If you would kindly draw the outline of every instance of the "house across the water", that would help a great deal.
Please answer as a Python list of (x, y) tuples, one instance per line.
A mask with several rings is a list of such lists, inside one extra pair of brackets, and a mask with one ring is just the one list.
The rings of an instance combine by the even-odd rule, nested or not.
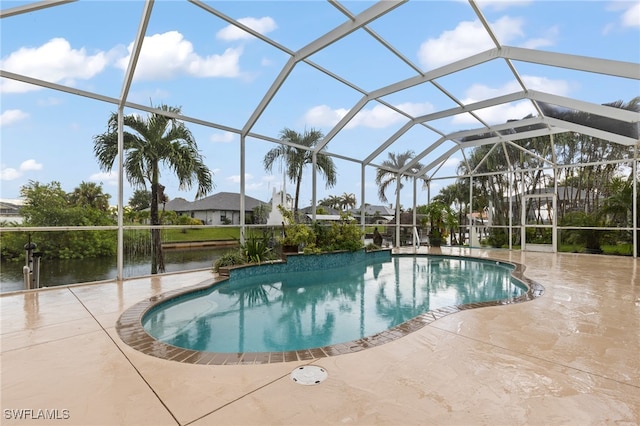
[(167, 211), (174, 211), (179, 215), (187, 215), (192, 218), (201, 220), (206, 225), (232, 225), (240, 224), (241, 220), (241, 214), (245, 214), (245, 223), (254, 223), (254, 208), (269, 204), (249, 196), (245, 195), (245, 200), (244, 211), (241, 213), (240, 200), (241, 194), (237, 193), (221, 192), (216, 194), (191, 202), (179, 197), (171, 200), (165, 204), (164, 209)]

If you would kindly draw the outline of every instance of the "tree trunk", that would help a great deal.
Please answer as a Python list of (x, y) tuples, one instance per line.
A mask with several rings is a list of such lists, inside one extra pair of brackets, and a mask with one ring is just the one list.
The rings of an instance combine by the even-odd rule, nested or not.
[(298, 205), (300, 190), (302, 175), (302, 166), (301, 166), (297, 177), (296, 188), (294, 206), (294, 221), (298, 223)]
[[(165, 272), (165, 266), (163, 257), (161, 235), (161, 230), (153, 228), (151, 230), (151, 274), (161, 273)], [(158, 182), (157, 167), (155, 167), (152, 174), (151, 191), (151, 199), (150, 214), (151, 226), (160, 225), (158, 207)]]

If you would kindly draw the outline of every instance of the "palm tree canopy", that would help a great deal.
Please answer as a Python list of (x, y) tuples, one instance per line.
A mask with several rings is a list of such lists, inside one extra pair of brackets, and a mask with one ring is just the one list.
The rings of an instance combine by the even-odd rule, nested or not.
[(109, 207), (109, 202), (110, 195), (103, 193), (103, 189), (101, 184), (99, 185), (94, 182), (83, 182), (79, 186), (75, 188), (73, 192), (69, 194), (69, 200), (71, 204), (81, 207), (88, 207), (95, 208), (100, 210), (107, 211)]
[[(123, 125), (134, 132), (123, 131), (124, 155), (124, 168), (128, 181), (135, 187), (145, 187), (147, 182), (153, 184), (158, 182), (160, 175), (160, 165), (168, 168), (173, 171), (178, 179), (180, 189), (190, 189), (197, 182), (196, 199), (204, 196), (214, 188), (212, 173), (206, 165), (190, 130), (176, 118), (152, 112), (146, 119), (138, 115), (128, 115), (123, 117)], [(111, 171), (117, 156), (117, 145), (118, 115), (114, 112), (109, 119), (107, 132), (94, 137), (94, 152), (103, 171)], [(162, 105), (157, 108), (173, 115), (182, 113), (180, 108)]]
[[(386, 191), (391, 184), (396, 181), (397, 173), (390, 170), (399, 170), (405, 167), (414, 157), (414, 151), (409, 150), (398, 154), (392, 153), (388, 153), (389, 159), (383, 161), (382, 166), (383, 168), (378, 168), (375, 181), (378, 186), (378, 196), (381, 201), (387, 202)], [(411, 173), (416, 173), (424, 167), (421, 163), (418, 162), (410, 168)], [(398, 181), (398, 187), (396, 188), (396, 192), (403, 187), (402, 183)], [(405, 181), (411, 177), (405, 175), (404, 177)]]
[[(322, 132), (316, 129), (306, 130), (301, 134), (289, 128), (284, 128), (280, 134), (280, 139), (284, 142), (266, 153), (263, 162), (266, 171), (270, 172), (275, 164), (279, 162), (280, 170), (284, 171), (287, 177), (296, 184), (295, 211), (298, 211), (298, 204), (299, 194), (303, 171), (305, 167), (313, 162), (313, 148), (322, 140), (324, 136)], [(326, 182), (326, 187), (331, 189), (336, 183), (336, 179), (337, 175), (335, 165), (332, 158), (320, 152), (316, 156), (316, 163), (317, 169), (324, 178)]]

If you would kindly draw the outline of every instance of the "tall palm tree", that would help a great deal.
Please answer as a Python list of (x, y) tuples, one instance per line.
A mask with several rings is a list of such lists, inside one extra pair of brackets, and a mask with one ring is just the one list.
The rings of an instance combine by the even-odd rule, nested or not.
[[(267, 152), (263, 160), (264, 166), (266, 171), (270, 172), (276, 162), (280, 163), (281, 168), (283, 168), (288, 178), (296, 184), (296, 188), (294, 200), (294, 218), (297, 218), (298, 206), (302, 177), (305, 166), (312, 163), (312, 150), (324, 136), (322, 132), (318, 130), (312, 129), (301, 134), (288, 128), (284, 128), (281, 132), (280, 139), (287, 142), (306, 147), (309, 149), (298, 148), (285, 144), (281, 144)], [(316, 161), (317, 168), (324, 177), (326, 181), (326, 188), (330, 188), (334, 186), (336, 182), (336, 169), (332, 158), (324, 154), (318, 153)]]
[[(412, 160), (415, 155), (413, 151), (409, 150), (405, 152), (397, 154), (393, 153), (388, 153), (389, 159), (384, 161), (381, 165), (386, 168), (378, 168), (375, 181), (378, 186), (378, 195), (380, 200), (384, 202), (388, 201), (385, 193), (387, 188), (397, 180), (397, 173), (386, 169), (398, 170), (401, 169)], [(411, 167), (410, 171), (414, 173), (420, 171), (424, 166), (418, 162)], [(404, 187), (400, 181), (395, 193)], [(405, 175), (403, 179), (407, 180), (411, 177)]]
[[(158, 210), (161, 168), (165, 167), (173, 171), (179, 180), (179, 189), (189, 189), (197, 182), (196, 199), (204, 196), (214, 188), (212, 173), (206, 165), (190, 130), (180, 120), (158, 113), (151, 113), (146, 119), (136, 114), (123, 117), (123, 124), (134, 132), (123, 131), (124, 153), (124, 170), (128, 180), (134, 187), (145, 188), (148, 182), (151, 187), (151, 198), (150, 213), (151, 225), (160, 225)], [(94, 153), (102, 170), (111, 171), (118, 154), (118, 115), (113, 113), (108, 122), (108, 132), (94, 136)], [(165, 270), (159, 229), (152, 228), (151, 233), (152, 238), (151, 257), (151, 273), (155, 274)], [(158, 110), (174, 114), (181, 114), (181, 108), (159, 105)]]

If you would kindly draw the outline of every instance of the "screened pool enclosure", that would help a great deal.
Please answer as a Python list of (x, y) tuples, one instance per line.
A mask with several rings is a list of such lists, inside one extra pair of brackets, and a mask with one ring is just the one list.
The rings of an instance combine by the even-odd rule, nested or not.
[[(61, 181), (68, 192), (82, 181), (113, 182), (113, 224), (2, 223), (2, 239), (16, 233), (38, 240), (39, 236), (102, 232), (118, 244), (114, 261), (118, 279), (126, 277), (127, 240), (148, 240), (149, 229), (190, 229), (194, 226), (127, 222), (127, 199), (141, 186), (130, 183), (124, 150), (125, 116), (156, 114), (183, 122), (196, 137), (206, 165), (213, 171), (215, 190), (239, 193), (239, 212), (246, 212), (247, 195), (267, 203), (276, 190), (293, 192), (297, 185), (274, 167), (271, 180), (263, 179), (265, 154), (274, 147), (295, 148), (309, 156), (297, 201), (316, 221), (321, 200), (336, 192), (355, 193), (362, 229), (373, 224), (361, 206), (386, 204), (395, 211), (389, 223), (382, 223), (393, 246), (427, 244), (430, 225), (420, 208), (436, 201), (451, 207), (456, 220), (443, 243), (555, 252), (561, 249), (598, 253), (605, 247), (620, 247), (620, 254), (638, 256), (640, 216), (638, 209), (640, 89), (640, 39), (637, 25), (597, 31), (585, 23), (595, 15), (616, 12), (601, 2), (439, 2), (435, 1), (325, 2), (220, 2), (216, 1), (160, 2), (148, 1), (113, 2), (58, 1), (38, 2), (7, 1), (2, 3), (2, 111), (32, 111), (29, 126), (3, 126), (3, 163), (17, 164), (30, 158), (49, 164), (21, 183)], [(109, 175), (99, 175), (92, 138), (106, 131), (111, 113), (116, 113), (119, 152)], [(171, 167), (165, 167), (159, 180), (169, 197), (195, 201), (195, 185), (180, 186)], [(240, 227), (240, 239), (266, 226), (240, 213), (238, 223), (198, 225), (204, 228)], [(309, 147), (281, 137), (285, 127), (302, 132), (319, 128), (323, 136)], [(39, 150), (32, 145), (45, 118), (78, 124), (47, 128), (48, 146)], [(335, 186), (328, 185), (317, 160), (329, 157), (338, 171)], [(384, 203), (378, 195), (380, 175), (389, 182)], [(61, 177), (71, 169), (76, 172), (76, 181)], [(1, 197), (16, 198), (6, 184)], [(177, 106), (179, 111), (161, 109), (160, 105)], [(42, 65), (47, 59), (61, 66)]]

